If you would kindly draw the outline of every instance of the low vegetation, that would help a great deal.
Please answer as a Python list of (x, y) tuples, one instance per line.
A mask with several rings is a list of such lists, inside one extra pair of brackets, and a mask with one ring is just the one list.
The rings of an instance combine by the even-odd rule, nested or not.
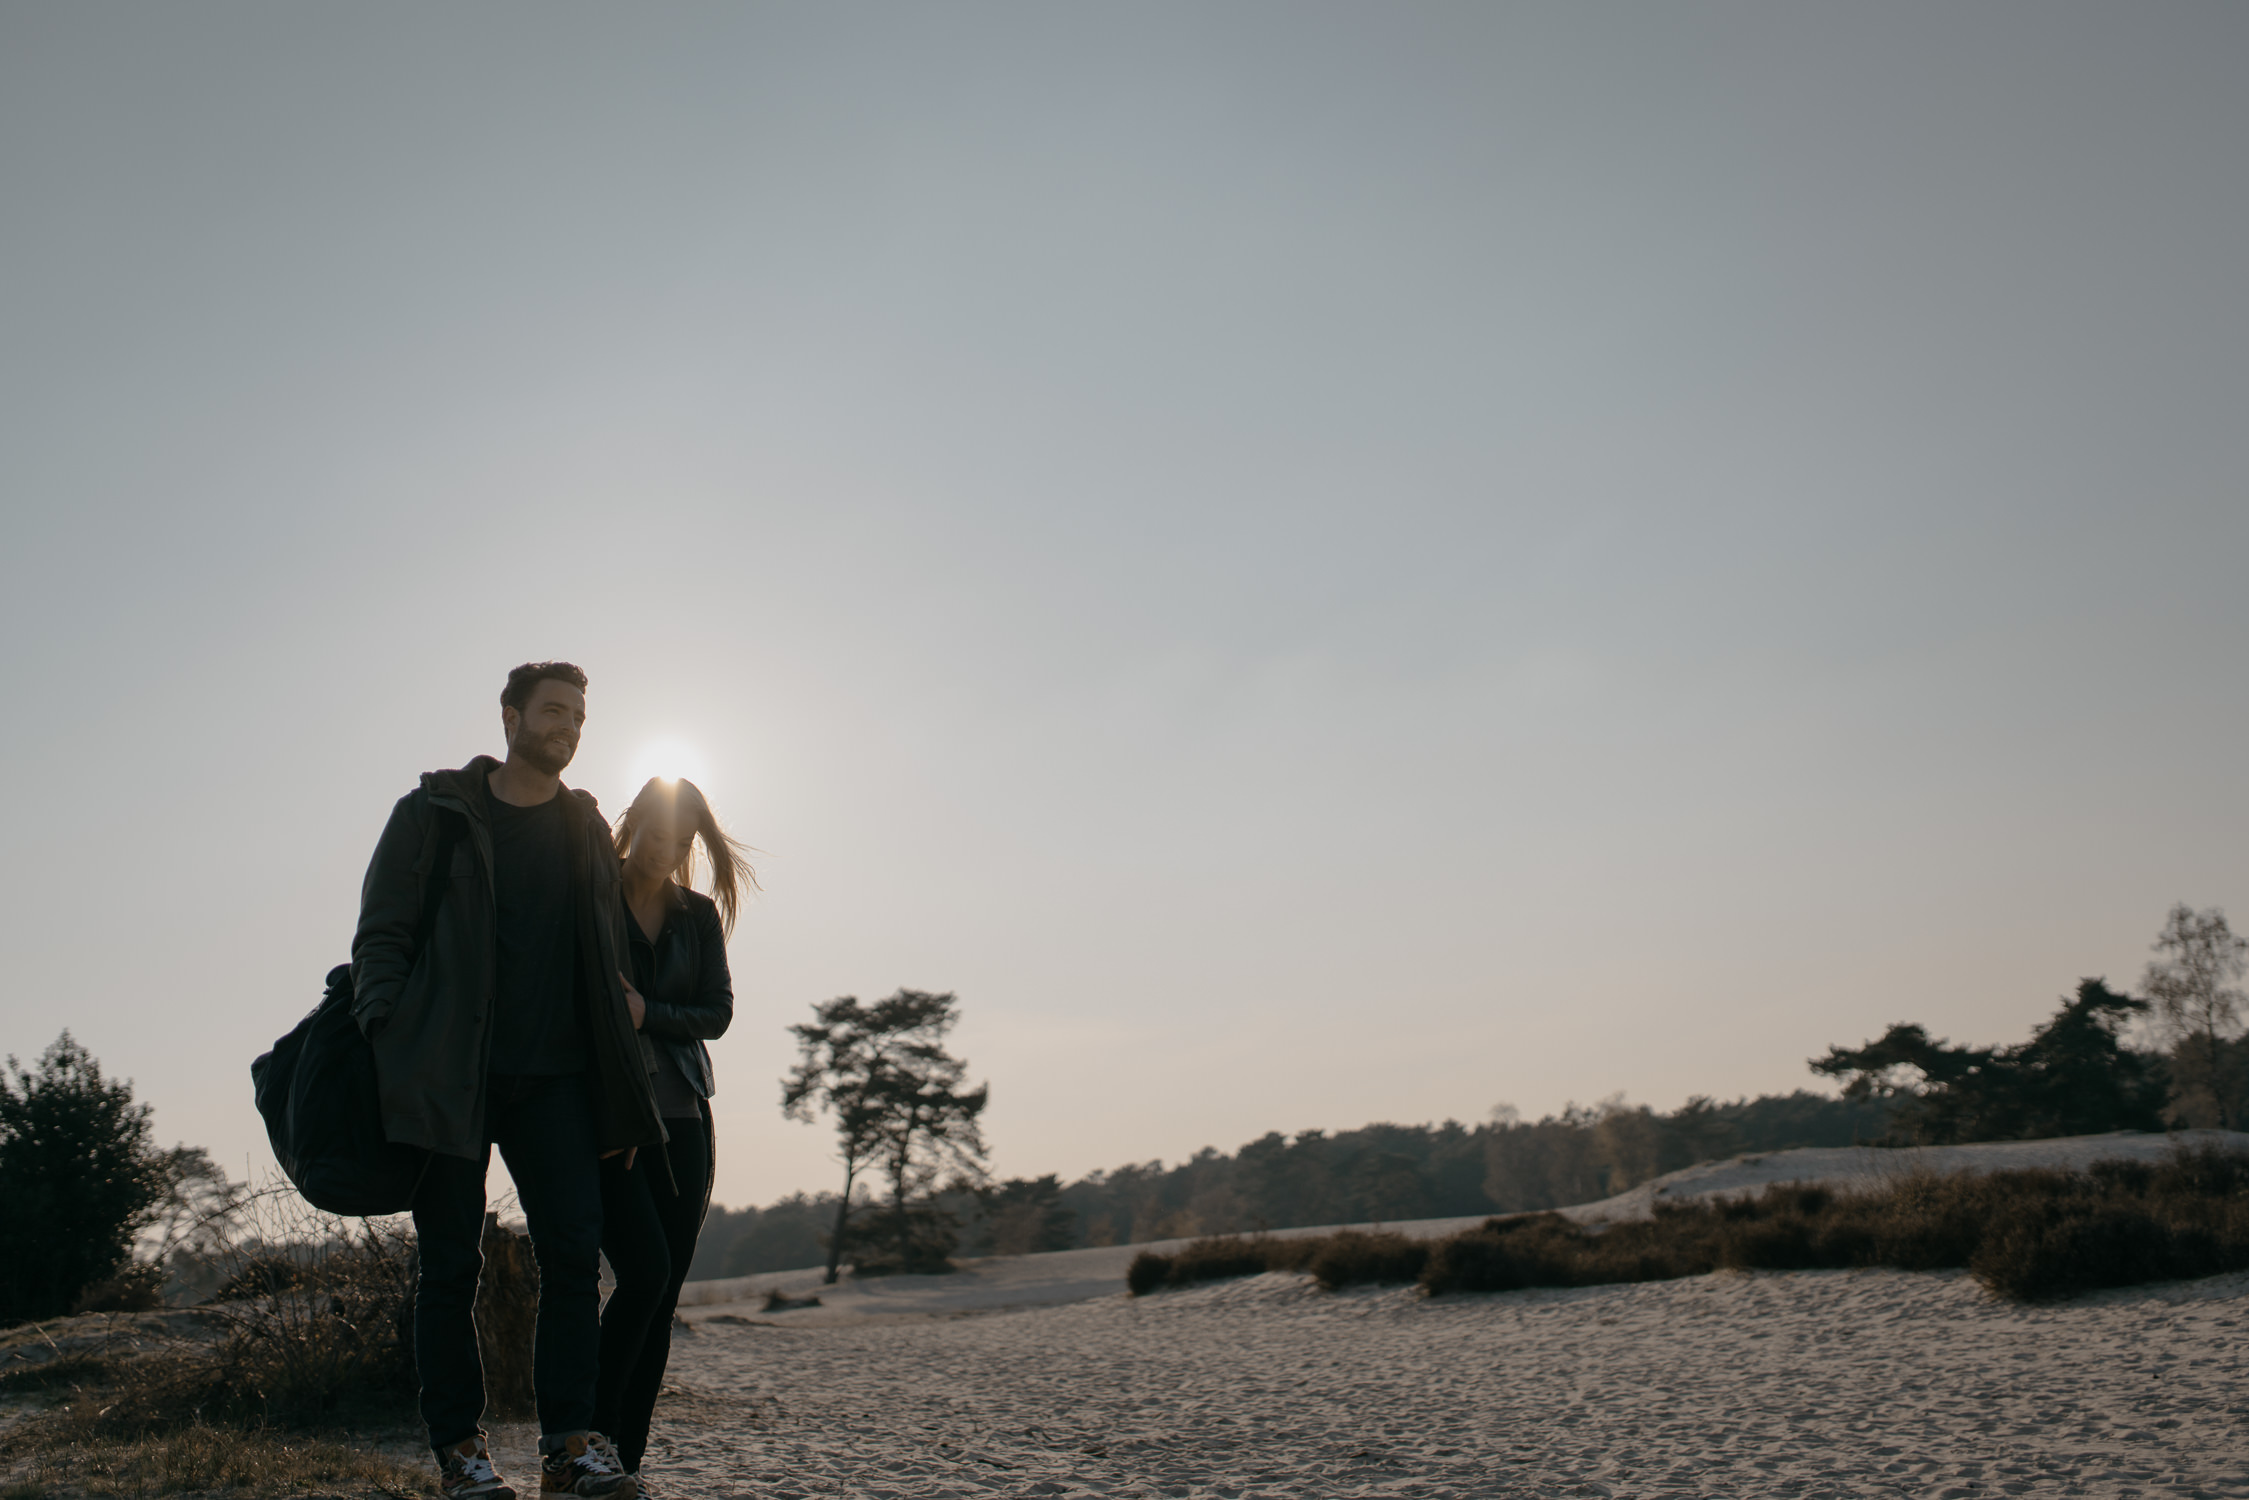
[(427, 1474), (421, 1469), (349, 1443), (294, 1434), (191, 1424), (153, 1435), (122, 1437), (98, 1427), (83, 1433), (57, 1433), (19, 1466), (25, 1476), (0, 1493), (29, 1500), (58, 1493), (113, 1496), (229, 1491), (248, 1496), (292, 1496), (346, 1489), (393, 1498), (427, 1492)]
[(2249, 1269), (2249, 1154), (2200, 1147), (2181, 1151), (2164, 1163), (2103, 1162), (2083, 1171), (2027, 1169), (1978, 1174), (1909, 1173), (1871, 1190), (1839, 1192), (1816, 1186), (1779, 1185), (1733, 1200), (1659, 1205), (1652, 1219), (1589, 1230), (1553, 1212), (1492, 1219), (1475, 1229), (1433, 1242), (1353, 1232), (1295, 1238), (1229, 1237), (1196, 1240), (1172, 1255), (1142, 1253), (1128, 1271), (1133, 1294), (1279, 1269), (1306, 1272), (1328, 1290), (1355, 1284), (1418, 1284), (1431, 1295), (1665, 1280), (1725, 1269), (1785, 1270), (1881, 1267), (1914, 1270), (1965, 1268), (1995, 1294), (2024, 1302), (2053, 1301), (2097, 1289)]
[(366, 1494), (422, 1488), (426, 1475), (339, 1436), (365, 1430), (396, 1432), (415, 1395), (410, 1353), (411, 1242), (402, 1225), (375, 1220), (352, 1226), (306, 1210), (285, 1187), (235, 1199), (224, 1235), (207, 1236), (198, 1264), (213, 1293), (196, 1309), (89, 1314), (36, 1326), (16, 1342), (25, 1358), (0, 1382), (0, 1389), (41, 1402), (0, 1438), (0, 1467), (43, 1492), (144, 1495), (229, 1489), (255, 1495), (351, 1490)]

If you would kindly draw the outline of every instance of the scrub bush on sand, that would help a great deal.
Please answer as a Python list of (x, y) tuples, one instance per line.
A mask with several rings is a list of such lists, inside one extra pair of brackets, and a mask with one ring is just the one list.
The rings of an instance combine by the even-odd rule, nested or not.
[(1241, 1238), (1195, 1241), (1172, 1255), (1141, 1254), (1127, 1275), (1133, 1294), (1276, 1269), (1309, 1271), (1322, 1286), (1417, 1283), (1430, 1295), (1663, 1280), (1727, 1269), (1966, 1268), (1994, 1294), (2023, 1302), (2053, 1301), (2097, 1289), (2249, 1269), (2249, 1155), (2206, 1147), (2182, 1150), (2163, 1164), (2103, 1162), (2082, 1171), (2034, 1169), (1956, 1175), (1908, 1174), (1875, 1188), (1849, 1192), (1782, 1184), (1740, 1199), (1658, 1206), (1652, 1219), (1590, 1230), (1552, 1212), (1497, 1219), (1435, 1243), (1351, 1231), (1296, 1239)]
[(1431, 1253), (1430, 1243), (1391, 1233), (1345, 1230), (1330, 1235), (1288, 1238), (1227, 1236), (1197, 1240), (1169, 1256), (1143, 1251), (1129, 1266), (1127, 1276), (1128, 1288), (1135, 1296), (1159, 1289), (1275, 1270), (1304, 1271), (1329, 1291), (1352, 1284), (1412, 1282), (1420, 1277)]

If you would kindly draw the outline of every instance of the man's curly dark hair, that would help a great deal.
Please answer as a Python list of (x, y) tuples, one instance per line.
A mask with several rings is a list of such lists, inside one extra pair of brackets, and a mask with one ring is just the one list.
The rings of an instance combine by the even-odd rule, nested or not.
[(537, 684), (543, 680), (554, 679), (566, 681), (583, 693), (587, 688), (588, 680), (583, 670), (571, 663), (559, 661), (546, 661), (521, 665), (510, 672), (500, 697), (502, 707), (522, 712)]

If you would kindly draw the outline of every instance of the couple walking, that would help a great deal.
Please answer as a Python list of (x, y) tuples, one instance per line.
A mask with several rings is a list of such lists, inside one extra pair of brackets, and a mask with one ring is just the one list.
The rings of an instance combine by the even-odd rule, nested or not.
[[(632, 1500), (668, 1352), (672, 1316), (707, 1206), (715, 1143), (709, 1102), (715, 1083), (705, 1042), (726, 1032), (734, 1006), (724, 944), (753, 871), (692, 782), (650, 780), (612, 832), (588, 793), (562, 786), (586, 720), (586, 674), (565, 662), (518, 666), (500, 694), (507, 755), (427, 774), (394, 808), (366, 874), (352, 956), (356, 1020), (373, 1045), (386, 1138), (432, 1153), (412, 1207), (421, 1263), (413, 1330), (421, 1409), (446, 1495), (459, 1500), (514, 1500), (515, 1491), (494, 1469), (480, 1424), (486, 1398), (472, 1310), (479, 1276), (489, 1154), (496, 1144), (520, 1193), (540, 1278), (533, 1361), (543, 1493)], [(711, 896), (691, 889), (697, 840), (711, 869)], [(607, 1253), (617, 1283), (605, 1308), (598, 1297), (599, 1255)]]

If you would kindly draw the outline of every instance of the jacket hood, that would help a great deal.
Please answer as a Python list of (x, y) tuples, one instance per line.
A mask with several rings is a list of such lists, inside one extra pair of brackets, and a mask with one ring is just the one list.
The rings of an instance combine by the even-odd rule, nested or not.
[(463, 802), (473, 816), (481, 817), (483, 797), (489, 775), (500, 768), (501, 762), (488, 755), (478, 755), (460, 768), (422, 772), (420, 783), (425, 793)]

